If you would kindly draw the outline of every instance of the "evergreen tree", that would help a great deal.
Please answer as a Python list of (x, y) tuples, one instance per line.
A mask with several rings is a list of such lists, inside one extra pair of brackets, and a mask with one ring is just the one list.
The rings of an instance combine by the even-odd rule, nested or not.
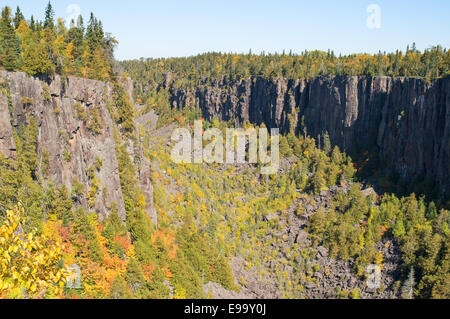
[(327, 131), (326, 131), (323, 136), (323, 149), (326, 154), (329, 154), (331, 151), (331, 143), (329, 135)]
[(88, 26), (86, 32), (86, 39), (90, 53), (93, 54), (96, 48), (100, 46), (102, 41), (104, 37), (103, 26), (102, 28), (102, 23), (98, 21), (95, 17), (93, 13), (91, 13), (91, 14)]
[(125, 276), (126, 281), (131, 288), (134, 294), (135, 293), (142, 294), (144, 289), (146, 288), (146, 284), (144, 276), (141, 267), (135, 258), (131, 258), (128, 264)]
[(10, 10), (9, 6), (2, 9), (2, 18), (0, 22), (0, 63), (6, 70), (10, 71), (14, 70), (17, 66), (18, 62), (19, 48), (19, 43), (13, 26), (11, 22), (10, 15)]
[(21, 21), (25, 20), (24, 16), (21, 11), (18, 5), (17, 7), (14, 19), (14, 25), (16, 29), (19, 27)]
[(30, 29), (33, 31), (37, 30), (36, 29), (36, 24), (34, 18), (34, 17), (32, 14), (30, 21)]
[(437, 209), (435, 203), (432, 201), (428, 206), (426, 213), (426, 217), (430, 220), (431, 220), (437, 217)]
[(287, 139), (285, 136), (280, 135), (280, 143), (279, 150), (282, 156), (286, 158), (288, 158), (292, 156), (293, 154)]
[(319, 194), (327, 188), (326, 186), (325, 171), (325, 164), (322, 162), (320, 162), (314, 175), (312, 178), (311, 183), (312, 189), (314, 194)]
[(44, 28), (53, 29), (54, 27), (54, 12), (50, 1), (49, 0), (45, 13)]
[(118, 275), (114, 280), (111, 287), (109, 295), (109, 298), (114, 299), (128, 299), (132, 298), (132, 294), (127, 285), (125, 280), (124, 280), (122, 276)]
[(411, 267), (407, 280), (404, 283), (402, 287), (401, 294), (402, 298), (407, 299), (413, 299), (414, 295), (415, 280), (414, 275), (414, 269), (415, 268)]
[(83, 53), (84, 47), (83, 48), (84, 34), (84, 25), (82, 16), (80, 15), (77, 20), (77, 24), (72, 24), (68, 32), (66, 41), (73, 44), (73, 48), (72, 52), (73, 58), (78, 61), (81, 57)]
[(134, 108), (128, 96), (118, 82), (116, 79), (113, 88), (113, 93), (114, 103), (117, 108), (118, 122), (126, 132), (130, 137), (135, 128), (134, 123)]

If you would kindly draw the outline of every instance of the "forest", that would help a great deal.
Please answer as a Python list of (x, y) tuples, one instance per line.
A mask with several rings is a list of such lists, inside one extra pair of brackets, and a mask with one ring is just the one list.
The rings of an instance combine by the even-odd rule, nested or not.
[(185, 58), (147, 59), (124, 61), (122, 63), (129, 75), (139, 83), (164, 83), (166, 74), (171, 74), (175, 83), (174, 87), (190, 88), (201, 83), (205, 80), (212, 81), (225, 79), (229, 81), (238, 81), (252, 77), (262, 77), (266, 79), (309, 79), (320, 76), (365, 76), (418, 77), (430, 80), (450, 75), (450, 51), (438, 45), (423, 51), (418, 51), (414, 43), (407, 47), (405, 52), (398, 50), (392, 53), (380, 52), (376, 54), (357, 54), (336, 56), (333, 51), (306, 51), (300, 54), (287, 53), (277, 54), (265, 53), (255, 54), (250, 51), (248, 54), (240, 54), (213, 52)]
[(27, 21), (18, 6), (13, 15), (11, 8), (5, 6), (2, 11), (0, 30), (0, 64), (6, 71), (22, 71), (31, 76), (42, 76), (54, 74), (85, 77), (102, 81), (111, 79), (114, 46), (118, 43), (110, 34), (104, 32), (102, 24), (92, 13), (86, 25), (81, 14), (76, 21), (70, 21), (70, 28), (66, 27), (62, 19), (54, 20), (54, 12), (50, 2), (45, 10), (45, 21), (35, 21), (33, 16)]
[[(363, 183), (355, 174), (358, 168), (351, 158), (327, 139), (319, 146), (314, 139), (292, 131), (280, 138), (280, 154), (287, 163), (279, 174), (264, 176), (260, 174), (261, 164), (237, 166), (178, 164), (171, 162), (169, 137), (161, 132), (172, 125), (189, 125), (202, 118), (201, 110), (189, 107), (171, 108), (167, 89), (163, 85), (169, 73), (178, 87), (189, 87), (226, 77), (233, 81), (251, 77), (300, 79), (321, 76), (364, 76), (421, 77), (429, 81), (450, 75), (450, 51), (438, 45), (420, 53), (413, 45), (404, 52), (336, 56), (332, 51), (326, 52), (239, 54), (209, 53), (189, 58), (155, 59), (115, 62), (113, 55), (117, 41), (103, 30), (102, 23), (92, 13), (86, 25), (81, 16), (67, 28), (61, 18), (56, 20), (50, 2), (45, 10), (45, 21), (26, 20), (20, 9), (3, 8), (0, 24), (0, 69), (8, 71), (18, 71), (37, 78), (60, 77), (82, 77), (111, 83), (112, 98), (106, 102), (113, 122), (111, 130), (115, 143), (115, 153), (126, 215), (125, 221), (119, 217), (117, 207), (112, 204), (108, 218), (101, 220), (93, 205), (101, 195), (98, 176), (104, 164), (98, 157), (86, 173), (89, 182), (88, 193), (79, 181), (72, 181), (72, 190), (49, 179), (49, 154), (38, 151), (39, 126), (31, 115), (22, 125), (14, 126), (14, 140), (17, 147), (17, 159), (0, 156), (0, 298), (17, 299), (157, 299), (214, 298), (213, 292), (204, 287), (212, 281), (233, 294), (250, 289), (249, 278), (234, 276), (235, 260), (241, 260), (244, 275), (254, 271), (257, 280), (275, 288), (279, 298), (320, 298), (324, 295), (310, 296), (308, 286), (320, 283), (319, 276), (331, 279), (330, 269), (316, 261), (323, 246), (330, 258), (344, 262), (358, 281), (351, 291), (337, 287), (325, 293), (328, 298), (369, 298), (375, 296), (364, 292), (365, 268), (373, 263), (382, 269), (387, 262), (383, 251), (395, 245), (400, 257), (392, 282), (373, 293), (392, 298), (450, 298), (450, 213), (443, 204), (415, 194), (403, 197), (392, 194), (365, 194)], [(151, 163), (150, 172), (158, 223), (152, 221), (146, 209), (146, 199), (141, 188), (138, 169), (140, 162), (136, 149)], [(94, 137), (108, 129), (102, 125), (96, 108), (85, 108), (79, 103), (75, 108), (77, 118)], [(304, 219), (309, 247), (304, 247), (289, 239), (297, 222)], [(157, 127), (151, 130), (135, 121), (153, 109), (159, 118)], [(138, 111), (120, 81), (127, 76), (134, 81), (134, 99), (142, 108)], [(213, 119), (204, 123), (205, 129), (213, 127), (223, 130), (231, 124)], [(73, 286), (74, 264), (80, 269), (81, 285)], [(1, 94), (11, 100), (8, 83), (0, 81)], [(54, 98), (47, 92), (43, 92), (45, 101)], [(80, 205), (84, 200), (89, 204), (87, 211)], [(61, 155), (69, 163), (71, 153)], [(34, 102), (23, 97), (24, 106)], [(243, 123), (244, 128), (257, 127), (249, 123)]]

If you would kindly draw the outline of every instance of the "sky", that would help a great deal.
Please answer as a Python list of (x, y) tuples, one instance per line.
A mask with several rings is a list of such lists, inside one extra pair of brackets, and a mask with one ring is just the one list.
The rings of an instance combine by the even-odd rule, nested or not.
[[(433, 45), (441, 44), (444, 48), (450, 48), (450, 0), (288, 0), (158, 0), (129, 0), (125, 1), (109, 0), (52, 0), (55, 15), (68, 21), (80, 12), (87, 22), (91, 11), (102, 21), (106, 32), (110, 32), (119, 42), (115, 55), (118, 60), (145, 58), (172, 57), (189, 56), (212, 51), (221, 52), (248, 53), (251, 48), (253, 53), (290, 51), (300, 53), (305, 50), (332, 50), (337, 54), (386, 51), (405, 50), (408, 44), (415, 42), (418, 49), (423, 50)], [(35, 19), (42, 20), (48, 0), (2, 0), (0, 5), (15, 8), (19, 6), (28, 20), (33, 13)]]

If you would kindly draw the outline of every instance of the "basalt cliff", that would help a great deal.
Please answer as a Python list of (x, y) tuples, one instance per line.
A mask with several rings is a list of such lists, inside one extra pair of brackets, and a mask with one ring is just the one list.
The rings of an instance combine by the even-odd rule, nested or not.
[[(0, 93), (0, 153), (7, 158), (14, 159), (18, 156), (14, 134), (34, 118), (38, 128), (38, 134), (36, 146), (39, 163), (38, 174), (42, 174), (43, 161), (47, 161), (48, 171), (47, 176), (41, 179), (45, 183), (53, 183), (58, 186), (65, 185), (71, 191), (77, 183), (83, 187), (82, 193), (86, 195), (92, 182), (90, 178), (90, 170), (101, 162), (96, 173), (98, 191), (96, 198), (89, 203), (87, 196), (77, 197), (78, 205), (89, 211), (95, 211), (101, 219), (107, 217), (113, 209), (117, 209), (118, 215), (125, 221), (126, 216), (119, 174), (118, 161), (116, 155), (116, 144), (113, 132), (113, 121), (107, 105), (111, 95), (111, 86), (103, 82), (80, 78), (55, 76), (48, 78), (27, 77), (25, 73), (0, 71), (0, 83), (2, 89)], [(143, 193), (147, 198), (147, 209), (154, 221), (153, 191), (149, 176), (149, 164), (144, 160), (137, 165)], [(129, 152), (135, 161), (139, 156), (139, 148), (133, 146), (131, 141)], [(131, 83), (124, 83), (125, 91), (131, 95)], [(91, 120), (95, 120), (96, 129), (92, 124)], [(92, 119), (92, 114), (96, 114), (97, 119)]]
[(227, 121), (232, 120), (237, 124), (246, 121), (259, 125), (263, 123), (268, 127), (278, 127), (283, 132), (295, 131), (299, 134), (306, 134), (315, 138), (320, 142), (327, 131), (332, 143), (347, 151), (356, 150), (369, 152), (379, 160), (386, 174), (396, 174), (400, 180), (410, 182), (431, 181), (443, 197), (449, 198), (450, 192), (450, 90), (450, 77), (435, 80), (430, 83), (418, 78), (362, 77), (320, 77), (310, 80), (268, 80), (256, 77), (240, 81), (205, 81), (193, 89), (183, 89), (174, 87), (169, 75), (165, 84), (170, 92), (172, 107), (179, 107), (193, 105), (201, 108), (204, 118), (209, 119), (216, 117)]
[[(256, 77), (241, 81), (205, 81), (193, 89), (183, 89), (172, 87), (170, 79), (164, 83), (169, 90), (172, 107), (179, 107), (193, 105), (200, 107), (206, 119), (218, 118), (227, 121), (235, 121), (237, 125), (245, 121), (259, 125), (263, 123), (268, 127), (278, 127), (284, 133), (294, 130), (297, 134), (306, 134), (316, 138), (320, 142), (327, 131), (332, 144), (346, 150), (357, 149), (370, 151), (378, 156), (387, 174), (394, 172), (403, 180), (430, 180), (437, 186), (442, 196), (448, 199), (450, 192), (450, 77), (436, 80), (429, 83), (417, 78), (363, 77), (321, 77), (310, 80), (268, 80)], [(34, 118), (39, 128), (37, 150), (41, 162), (45, 153), (49, 160), (49, 180), (72, 189), (75, 180), (89, 188), (88, 171), (99, 157), (103, 163), (98, 175), (102, 196), (97, 199), (93, 209), (102, 217), (107, 216), (113, 203), (117, 204), (119, 215), (125, 220), (125, 214), (113, 134), (113, 121), (107, 107), (107, 100), (111, 93), (111, 86), (102, 82), (72, 77), (65, 78), (56, 76), (51, 79), (28, 78), (24, 73), (13, 73), (0, 71), (2, 89), (0, 96), (0, 151), (5, 157), (16, 158), (14, 129)], [(137, 168), (143, 192), (147, 198), (149, 214), (156, 223), (156, 215), (153, 205), (153, 192), (149, 174), (150, 163), (142, 160)], [(76, 114), (80, 105), (87, 113), (97, 108), (103, 129), (94, 133)], [(80, 205), (87, 208), (87, 199), (82, 199)], [(140, 158), (134, 154), (136, 148), (130, 147), (130, 155)], [(131, 82), (126, 89), (131, 96)]]

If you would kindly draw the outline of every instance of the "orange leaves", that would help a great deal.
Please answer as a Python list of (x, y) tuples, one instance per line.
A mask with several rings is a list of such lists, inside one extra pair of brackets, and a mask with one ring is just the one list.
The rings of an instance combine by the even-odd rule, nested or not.
[(163, 268), (162, 270), (166, 279), (168, 279), (170, 282), (170, 280), (173, 276), (173, 275), (169, 269), (167, 268)]
[(132, 245), (131, 241), (128, 237), (123, 235), (117, 234), (113, 239), (115, 243), (119, 244), (119, 245), (125, 252), (129, 251), (132, 247)]
[(107, 297), (107, 293), (110, 289), (113, 281), (118, 275), (122, 275), (126, 270), (127, 261), (120, 258), (116, 255), (110, 255), (104, 251), (104, 247), (102, 247), (104, 254), (104, 256), (101, 264), (94, 262), (87, 258), (83, 258), (83, 261), (78, 261), (82, 266), (82, 276), (86, 293), (82, 298), (103, 298)]
[(157, 244), (162, 243), (167, 250), (169, 259), (173, 261), (176, 257), (177, 253), (177, 249), (178, 247), (175, 242), (175, 235), (171, 230), (167, 229), (163, 230), (157, 230), (153, 235), (151, 239), (151, 240), (154, 245), (159, 245)]
[(147, 281), (151, 281), (153, 277), (152, 275), (156, 267), (153, 263), (149, 265), (143, 265), (141, 266), (144, 276), (145, 280)]
[(177, 250), (178, 246), (175, 244), (169, 249), (168, 254), (170, 260), (174, 260), (175, 259), (177, 254)]
[(58, 231), (59, 231), (59, 234), (63, 242), (68, 242), (69, 240), (70, 231), (70, 227), (60, 227)]
[(175, 115), (174, 119), (173, 120), (177, 122), (179, 125), (183, 126), (185, 124), (186, 120), (183, 116)]

